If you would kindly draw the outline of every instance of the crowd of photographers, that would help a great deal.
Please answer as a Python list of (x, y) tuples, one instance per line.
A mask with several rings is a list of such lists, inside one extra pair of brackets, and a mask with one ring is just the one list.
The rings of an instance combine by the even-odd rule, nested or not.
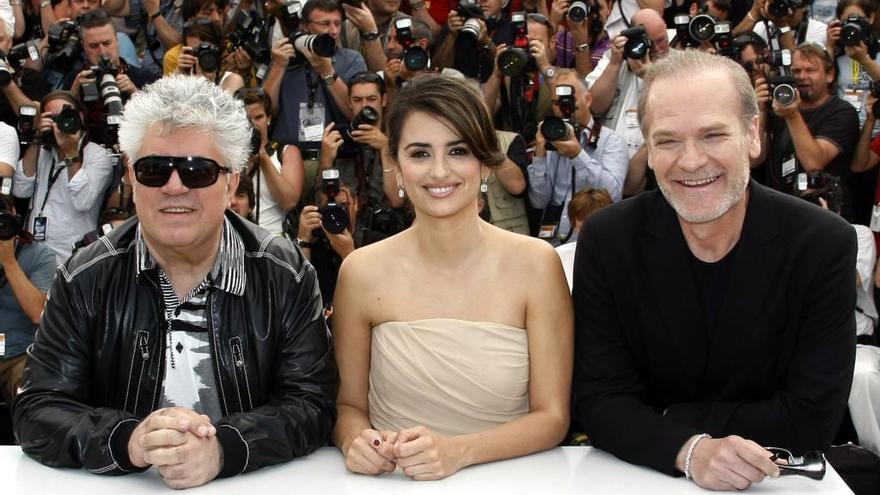
[[(51, 251), (56, 265), (136, 211), (115, 136), (120, 114), (131, 94), (167, 74), (199, 74), (243, 100), (252, 127), (251, 157), (232, 208), (261, 226), (296, 241), (317, 268), (325, 304), (330, 313), (339, 265), (352, 250), (401, 231), (413, 221), (388, 154), (382, 115), (401, 87), (423, 72), (441, 72), (468, 79), (481, 88), (507, 159), (482, 187), (481, 215), (497, 226), (544, 239), (568, 252), (585, 210), (581, 199), (571, 208), (572, 199), (602, 193), (602, 205), (655, 187), (637, 114), (643, 74), (649, 63), (676, 49), (704, 49), (738, 61), (751, 76), (761, 107), (762, 156), (754, 160), (752, 178), (769, 186), (820, 203), (858, 225), (880, 233), (880, 196), (876, 166), (880, 161), (880, 18), (873, 0), (755, 0), (749, 3), (726, 0), (287, 0), (182, 0), (0, 0), (0, 174), (4, 199), (0, 203), (0, 293), (0, 316), (17, 306), (22, 318), (0, 320), (0, 362), (24, 351), (17, 335), (32, 335), (35, 327), (33, 294), (46, 292), (46, 254)], [(877, 313), (873, 300), (875, 252), (872, 238), (860, 267), (861, 340), (873, 345)], [(863, 443), (880, 453), (877, 400), (852, 412)], [(20, 290), (16, 257), (27, 269), (30, 291)], [(878, 385), (857, 379), (862, 391)], [(4, 243), (15, 242), (11, 262)], [(856, 365), (876, 370), (877, 360)]]

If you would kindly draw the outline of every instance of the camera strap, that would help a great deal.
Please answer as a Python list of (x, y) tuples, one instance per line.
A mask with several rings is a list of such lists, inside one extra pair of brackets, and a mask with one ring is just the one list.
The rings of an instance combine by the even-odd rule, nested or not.
[(48, 177), (46, 190), (43, 201), (38, 211), (39, 211), (38, 216), (42, 217), (43, 211), (48, 200), (48, 197), (52, 188), (56, 182), (61, 173), (66, 169), (66, 165), (62, 164), (56, 171), (56, 161), (55, 157), (53, 157)]
[(305, 64), (304, 70), (305, 80), (308, 90), (308, 100), (307, 105), (309, 109), (313, 108), (315, 103), (315, 98), (319, 84), (317, 78), (317, 74), (314, 72), (309, 64)]

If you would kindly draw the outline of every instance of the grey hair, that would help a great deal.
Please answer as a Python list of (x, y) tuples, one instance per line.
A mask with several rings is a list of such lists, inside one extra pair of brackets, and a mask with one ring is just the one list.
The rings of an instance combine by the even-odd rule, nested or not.
[(5, 21), (4, 19), (0, 18), (0, 21), (2, 21), (2, 31), (4, 35), (11, 39), (12, 39), (14, 35), (14, 31), (13, 28), (10, 23)]
[(173, 75), (161, 79), (134, 94), (125, 107), (118, 134), (120, 147), (131, 163), (139, 159), (144, 136), (151, 127), (156, 126), (161, 135), (167, 135), (176, 129), (191, 128), (201, 129), (212, 135), (226, 165), (240, 172), (248, 159), (251, 134), (251, 129), (242, 102), (227, 93), (215, 84), (200, 76)]
[(645, 85), (639, 96), (638, 111), (639, 125), (644, 135), (646, 131), (646, 104), (653, 84), (659, 80), (674, 79), (716, 71), (729, 74), (736, 91), (740, 105), (741, 118), (743, 129), (748, 129), (752, 120), (758, 113), (758, 107), (757, 98), (750, 79), (748, 75), (742, 67), (728, 58), (693, 49), (681, 50), (671, 49), (666, 56), (650, 65), (644, 77)]

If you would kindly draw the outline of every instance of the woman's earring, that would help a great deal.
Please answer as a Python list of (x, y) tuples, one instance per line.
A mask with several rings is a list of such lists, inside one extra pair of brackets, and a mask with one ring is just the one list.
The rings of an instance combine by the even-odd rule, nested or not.
[(480, 190), (481, 193), (487, 193), (488, 191), (488, 176), (481, 181)]
[(400, 198), (404, 198), (405, 196), (405, 191), (402, 185), (398, 185), (398, 195)]

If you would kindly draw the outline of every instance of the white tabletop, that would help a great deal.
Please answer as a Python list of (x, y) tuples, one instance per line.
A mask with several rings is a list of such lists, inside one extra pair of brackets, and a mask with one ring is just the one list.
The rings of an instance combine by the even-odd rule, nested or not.
[[(444, 480), (424, 482), (412, 481), (399, 471), (389, 475), (374, 477), (351, 474), (345, 469), (341, 454), (336, 448), (326, 447), (304, 458), (244, 475), (215, 481), (205, 486), (189, 490), (186, 494), (247, 494), (248, 490), (254, 495), (282, 494), (287, 495), (341, 495), (450, 494), (459, 495), (522, 494), (526, 495), (665, 494), (710, 493), (683, 479), (667, 476), (645, 468), (628, 464), (600, 450), (587, 447), (563, 447), (525, 457), (467, 468)], [(82, 495), (162, 493), (168, 492), (155, 471), (118, 477), (95, 475), (82, 470), (48, 468), (26, 457), (18, 447), (0, 447), (0, 484), (3, 494), (47, 494)], [(852, 493), (830, 465), (822, 482), (796, 476), (767, 479), (750, 489), (750, 493), (820, 494), (827, 495)]]

